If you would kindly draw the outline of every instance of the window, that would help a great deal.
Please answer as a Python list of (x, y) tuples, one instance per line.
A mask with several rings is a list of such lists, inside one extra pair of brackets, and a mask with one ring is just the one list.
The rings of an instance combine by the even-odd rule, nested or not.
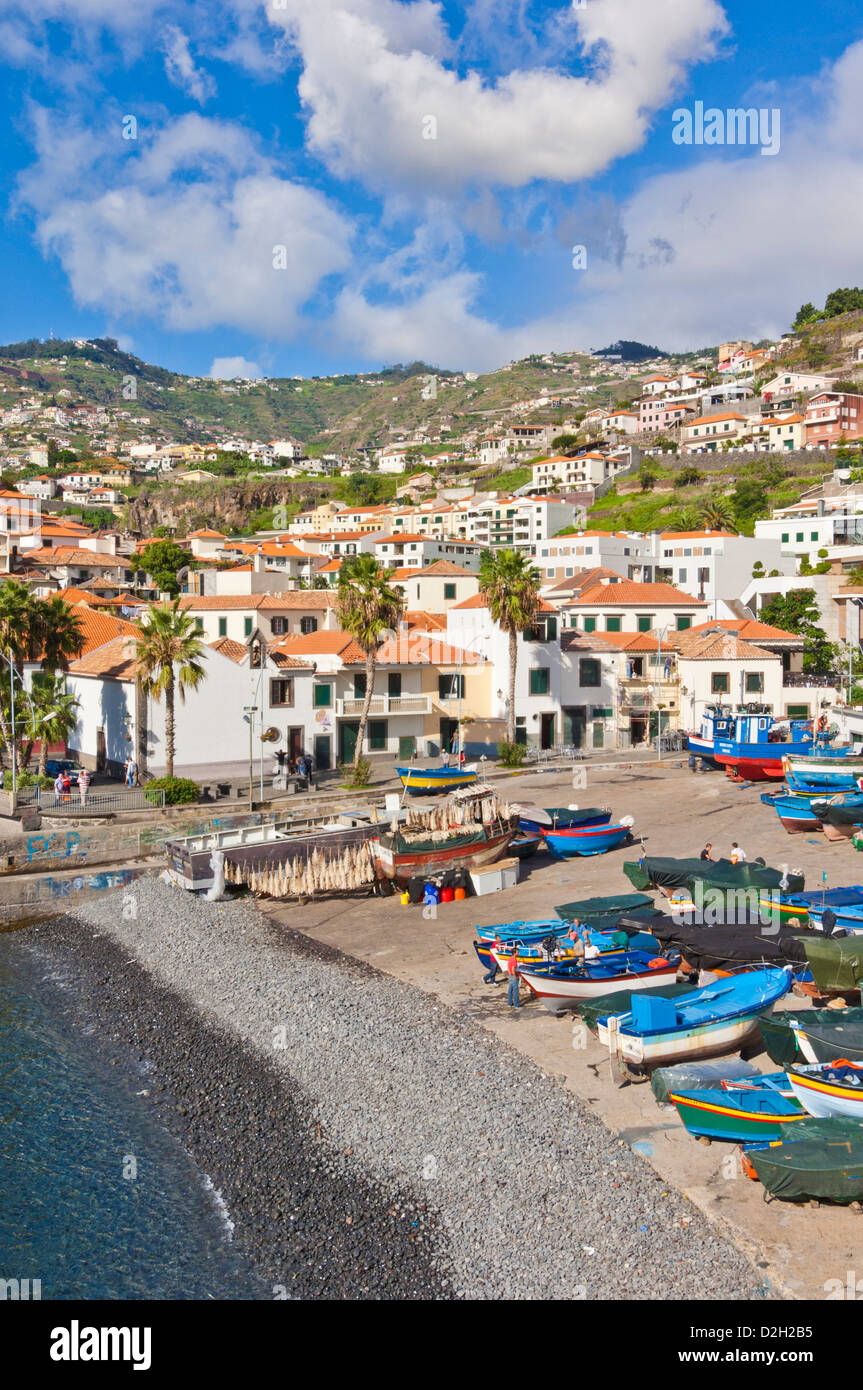
[(804, 532), (801, 531), (796, 533), (796, 541), (799, 543), (804, 541)]
[(218, 633), (219, 637), (225, 637), (227, 634), (227, 618), (221, 617), (218, 621)]
[(790, 537), (788, 532), (783, 532), (781, 535), (781, 541), (787, 543)]
[(638, 632), (646, 632), (651, 630), (652, 626), (652, 620), (651, 615), (638, 615), (637, 622)]
[(676, 617), (676, 627), (678, 631), (683, 631), (687, 630), (691, 627), (692, 621), (691, 615), (678, 614)]
[(788, 719), (808, 718), (810, 714), (809, 705), (787, 705), (786, 716)]
[(198, 616), (195, 620), (196, 627), (198, 632), (203, 632), (204, 626), (203, 619)]
[(250, 617), (245, 617), (244, 622), (244, 635), (247, 637), (251, 636), (253, 629), (253, 619)]
[(587, 633), (592, 633), (596, 631), (596, 626), (597, 620), (595, 616), (585, 616), (584, 621), (584, 631)]
[(386, 751), (387, 743), (387, 722), (384, 720), (370, 720), (368, 724), (368, 746), (370, 751)]
[(399, 699), (402, 694), (402, 674), (399, 672), (390, 672), (388, 675), (388, 697), (392, 699)]
[(316, 632), (318, 627), (318, 622), (316, 618), (312, 617), (303, 617), (300, 621), (300, 631), (304, 634), (311, 634)]
[(293, 706), (294, 700), (294, 684), (293, 679), (276, 678), (270, 680), (270, 707), (287, 706)]
[(327, 708), (331, 707), (332, 701), (332, 686), (329, 682), (314, 685), (313, 702), (314, 708)]
[(444, 588), (444, 600), (455, 600), (457, 591), (455, 583), (445, 583)]
[(446, 701), (464, 699), (465, 695), (465, 677), (455, 673), (450, 674), (439, 674), (438, 680), (439, 692), (439, 700)]
[(811, 540), (814, 542), (819, 539), (819, 535), (818, 531), (812, 531), (810, 534)]
[(622, 620), (620, 616), (606, 616), (605, 630), (609, 632), (620, 632)]
[(601, 683), (601, 664), (598, 659), (580, 659), (579, 668), (579, 682), (582, 687), (599, 687)]
[(728, 672), (713, 672), (711, 679), (711, 690), (713, 694), (729, 693), (730, 679)]
[(612, 718), (614, 713), (613, 708), (609, 707), (592, 707), (591, 716), (594, 719), (608, 719)]
[(745, 674), (745, 693), (758, 694), (764, 693), (764, 677), (762, 672), (750, 672)]
[(354, 676), (354, 700), (361, 700), (365, 698), (367, 687), (367, 677), (365, 673), (356, 673)]
[(530, 695), (544, 696), (549, 693), (549, 672), (547, 668), (532, 668), (529, 672), (529, 691)]
[(271, 628), (273, 635), (284, 635), (287, 629), (285, 617), (274, 617), (271, 622)]

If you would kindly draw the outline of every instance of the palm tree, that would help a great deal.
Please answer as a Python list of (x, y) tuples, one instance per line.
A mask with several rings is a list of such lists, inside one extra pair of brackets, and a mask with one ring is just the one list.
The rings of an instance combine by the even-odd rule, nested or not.
[(75, 609), (56, 595), (36, 602), (31, 633), (31, 659), (40, 659), (46, 673), (52, 674), (58, 670), (66, 671), (71, 660), (81, 655), (84, 644), (84, 637), (79, 616)]
[(65, 690), (63, 679), (55, 674), (34, 682), (32, 694), (32, 709), (29, 732), (30, 744), (23, 762), (27, 766), (35, 739), (40, 740), (40, 751), (38, 769), (40, 776), (45, 776), (49, 744), (61, 742), (65, 743), (77, 724), (77, 714), (80, 703), (75, 696)]
[(518, 634), (532, 626), (539, 606), (539, 574), (521, 553), (511, 550), (501, 550), (496, 552), (486, 551), (482, 554), (479, 574), (481, 594), (487, 603), (492, 619), (509, 637), (510, 678), (507, 738), (510, 743), (515, 743), (515, 698)]
[(391, 588), (372, 554), (361, 554), (344, 560), (339, 577), (337, 615), (341, 628), (351, 635), (364, 652), (366, 660), (366, 690), (354, 752), (353, 767), (357, 768), (361, 755), (374, 688), (378, 646), (383, 635), (397, 627), (402, 608), (402, 598), (398, 591)]
[[(0, 650), (5, 658), (11, 659), (18, 678), (22, 680), (21, 668), (31, 646), (31, 634), (34, 612), (34, 600), (24, 584), (8, 578), (0, 586)], [(0, 681), (3, 693), (0, 703), (0, 731), (8, 760), (13, 762), (14, 752), (7, 710), (6, 679), (7, 671), (5, 663), (0, 668)]]
[(178, 688), (182, 702), (187, 690), (198, 689), (206, 674), (202, 661), (205, 655), (205, 644), (193, 617), (181, 608), (179, 596), (172, 602), (151, 606), (141, 625), (141, 634), (137, 641), (137, 666), (143, 690), (159, 702), (164, 694), (165, 713), (166, 776), (174, 776), (175, 730), (175, 693)]
[(671, 520), (666, 524), (669, 532), (681, 532), (696, 531), (702, 528), (702, 510), (693, 505), (688, 505), (681, 508), (674, 513)]
[(735, 516), (733, 508), (728, 499), (717, 494), (708, 499), (701, 508), (701, 519), (705, 527), (714, 530), (736, 530)]

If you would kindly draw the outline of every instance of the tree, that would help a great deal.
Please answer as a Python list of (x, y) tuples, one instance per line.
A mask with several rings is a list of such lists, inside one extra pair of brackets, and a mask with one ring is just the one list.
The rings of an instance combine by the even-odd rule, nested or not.
[(814, 322), (822, 317), (821, 313), (810, 301), (801, 306), (792, 324), (792, 330), (798, 330), (810, 323)]
[(699, 469), (693, 464), (684, 464), (677, 473), (674, 483), (675, 488), (681, 488), (698, 484), (701, 481), (703, 476)]
[(23, 761), (25, 767), (29, 762), (33, 744), (38, 739), (40, 743), (38, 770), (40, 776), (45, 776), (49, 745), (60, 742), (65, 743), (76, 727), (79, 702), (75, 696), (65, 690), (63, 678), (54, 673), (34, 682), (32, 689), (32, 707), (29, 732), (30, 744)]
[(719, 494), (714, 494), (702, 505), (700, 514), (703, 526), (712, 530), (735, 530), (735, 514), (732, 506), (728, 499)]
[(667, 530), (674, 532), (685, 532), (699, 530), (704, 523), (702, 513), (696, 506), (690, 505), (682, 508), (674, 512), (671, 519), (667, 524)]
[(814, 674), (830, 674), (837, 666), (838, 657), (835, 645), (829, 642), (820, 624), (820, 613), (817, 603), (817, 595), (813, 589), (793, 589), (785, 594), (775, 595), (761, 610), (759, 617), (762, 622), (804, 637), (803, 669)]
[(517, 663), (517, 636), (533, 624), (540, 602), (539, 589), (540, 575), (521, 553), (511, 550), (501, 550), (496, 552), (486, 551), (481, 556), (479, 576), (481, 594), (487, 603), (492, 619), (509, 636), (509, 700), (507, 726), (507, 739), (510, 744), (515, 742), (515, 698)]
[(84, 645), (84, 636), (79, 615), (75, 609), (57, 595), (35, 602), (28, 655), (33, 659), (41, 659), (44, 671), (52, 675), (57, 671), (67, 671), (71, 660), (80, 656)]
[(378, 647), (383, 636), (397, 627), (402, 608), (402, 596), (392, 588), (371, 554), (361, 554), (345, 559), (339, 575), (337, 614), (342, 629), (351, 635), (364, 652), (366, 663), (366, 689), (354, 752), (353, 767), (357, 769), (362, 753), (375, 682)]
[(859, 287), (835, 289), (828, 295), (825, 304), (824, 315), (829, 318), (841, 315), (854, 310), (863, 309), (863, 291)]
[(579, 436), (571, 433), (565, 433), (555, 437), (551, 442), (551, 448), (558, 453), (565, 454), (581, 442)]
[(142, 569), (151, 576), (159, 591), (169, 594), (173, 599), (179, 595), (180, 586), (177, 574), (180, 569), (196, 566), (192, 553), (170, 539), (159, 539), (146, 546), (140, 555), (140, 564)]
[(658, 479), (658, 471), (648, 460), (644, 460), (641, 464), (638, 475), (642, 492), (650, 491), (654, 488)]
[(185, 700), (186, 690), (196, 690), (206, 676), (204, 666), (205, 644), (192, 616), (179, 607), (179, 597), (172, 602), (151, 606), (141, 625), (141, 634), (137, 641), (137, 666), (142, 689), (157, 701), (165, 699), (166, 776), (173, 777), (175, 745), (175, 691), (179, 689), (181, 701)]
[(730, 499), (733, 513), (741, 530), (752, 525), (756, 519), (763, 517), (768, 512), (768, 500), (766, 491), (762, 482), (755, 478), (738, 479)]

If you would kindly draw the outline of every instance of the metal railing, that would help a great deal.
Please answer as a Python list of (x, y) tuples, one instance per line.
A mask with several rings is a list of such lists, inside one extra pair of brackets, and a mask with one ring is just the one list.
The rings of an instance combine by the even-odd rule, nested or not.
[(94, 815), (118, 811), (163, 809), (165, 803), (165, 791), (159, 787), (147, 791), (143, 788), (133, 788), (107, 792), (89, 789), (85, 800), (82, 804), (79, 788), (73, 786), (68, 793), (58, 793), (52, 788), (27, 787), (19, 790), (16, 799), (18, 809), (37, 808), (44, 814), (66, 816)]
[[(431, 713), (431, 697), (427, 695), (408, 695), (399, 697), (373, 696), (368, 712), (372, 716), (418, 715)], [(364, 698), (356, 699), (339, 699), (336, 703), (336, 712), (338, 716), (361, 716), (364, 706)]]

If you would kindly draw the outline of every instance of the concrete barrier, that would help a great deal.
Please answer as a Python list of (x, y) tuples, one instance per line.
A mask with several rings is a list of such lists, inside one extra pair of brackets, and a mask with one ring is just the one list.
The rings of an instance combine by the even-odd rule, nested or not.
[(140, 864), (84, 873), (39, 874), (0, 879), (0, 927), (8, 927), (46, 918), (64, 912), (74, 912), (77, 903), (130, 884), (140, 877), (161, 872), (161, 866)]

